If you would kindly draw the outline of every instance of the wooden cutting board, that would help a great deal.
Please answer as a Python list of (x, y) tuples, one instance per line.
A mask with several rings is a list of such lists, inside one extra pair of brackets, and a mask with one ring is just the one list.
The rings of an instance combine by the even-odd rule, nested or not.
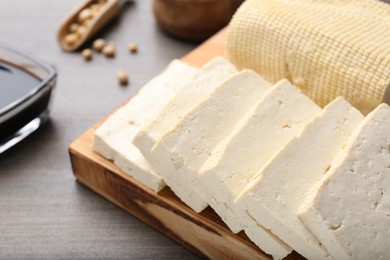
[[(200, 214), (196, 213), (178, 199), (171, 190), (167, 187), (157, 194), (136, 180), (124, 173), (111, 162), (93, 152), (92, 143), (94, 132), (102, 123), (103, 119), (77, 139), (70, 145), (69, 152), (74, 174), (78, 181), (154, 228), (198, 255), (206, 258), (217, 259), (272, 259), (272, 257), (266, 254), (248, 239), (244, 232), (233, 234), (214, 211), (209, 207)], [(226, 41), (226, 30), (223, 30), (181, 59), (195, 66), (200, 66), (217, 55), (223, 55)], [(304, 259), (294, 251), (287, 259)]]

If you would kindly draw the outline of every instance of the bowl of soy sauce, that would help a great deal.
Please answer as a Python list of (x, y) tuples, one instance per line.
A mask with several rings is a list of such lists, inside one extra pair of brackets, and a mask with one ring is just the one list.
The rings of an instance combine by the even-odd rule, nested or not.
[(0, 44), (0, 154), (1, 154), (34, 132), (48, 120), (52, 93), (55, 86), (57, 74), (53, 67), (41, 60), (31, 55)]

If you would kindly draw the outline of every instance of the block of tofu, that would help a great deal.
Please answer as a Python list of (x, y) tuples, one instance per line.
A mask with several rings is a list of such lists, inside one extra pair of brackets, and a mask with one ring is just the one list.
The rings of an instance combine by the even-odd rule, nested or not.
[(297, 213), (299, 207), (305, 200), (305, 195), (312, 185), (319, 181), (328, 170), (334, 156), (347, 140), (352, 132), (363, 119), (363, 115), (342, 98), (337, 98), (325, 107), (321, 114), (306, 126), (300, 135), (292, 139), (250, 182), (236, 200), (237, 205), (241, 207), (260, 225), (268, 229), (303, 256), (309, 259), (325, 259), (329, 257), (329, 253), (321, 246), (319, 242), (298, 218)]
[(300, 133), (309, 121), (310, 121), (321, 112), (321, 108), (303, 94), (286, 80), (282, 80), (273, 86), (263, 98), (250, 110), (236, 127), (232, 133), (219, 143), (207, 161), (200, 170), (199, 177), (202, 183), (207, 189), (213, 198), (205, 198), (214, 209), (231, 229), (235, 233), (239, 232), (244, 227), (239, 222), (238, 216), (230, 208), (234, 206), (234, 200), (259, 170), (283, 148), (287, 142)]
[(390, 172), (390, 109), (388, 105), (382, 104), (369, 114), (354, 132), (333, 163), (327, 175), (317, 185), (313, 186), (307, 199), (300, 209), (298, 216), (302, 221), (326, 248), (335, 259), (390, 259)]
[[(158, 140), (170, 131), (172, 131), (181, 119), (190, 111), (209, 96), (221, 83), (237, 72), (235, 66), (225, 59), (221, 57), (216, 57), (204, 65), (187, 83), (183, 85), (181, 89), (170, 102), (141, 129), (134, 139), (134, 143), (141, 152), (147, 161), (154, 167), (154, 159), (151, 154), (151, 150)], [(190, 199), (196, 206), (198, 212), (202, 210), (208, 205), (205, 201), (195, 194), (191, 194)]]
[(291, 1), (281, 0), (246, 0), (236, 13), (229, 26), (226, 49), (226, 55), (239, 68), (243, 67), (253, 69), (272, 83), (286, 77), (319, 105), (324, 106), (338, 96), (343, 96), (353, 105), (366, 113), (370, 111), (381, 102), (390, 102), (390, 96), (386, 96), (386, 91), (390, 91), (390, 39), (389, 28), (390, 6), (383, 1), (373, 0), (295, 0)]
[(198, 71), (198, 69), (178, 60), (174, 60), (168, 66), (163, 73), (153, 79), (148, 83), (126, 104), (111, 115), (107, 119), (95, 132), (93, 143), (93, 150), (110, 160), (114, 160), (115, 164), (126, 173), (135, 178), (148, 187), (156, 191), (161, 190), (165, 185), (161, 176), (156, 173), (150, 166), (136, 147), (132, 143), (133, 138), (144, 124), (164, 107), (173, 97), (179, 90), (182, 85)]
[(211, 152), (218, 143), (232, 131), (234, 127), (253, 105), (266, 94), (271, 85), (260, 77), (258, 74), (250, 70), (245, 70), (236, 74), (218, 86), (213, 93), (185, 116), (172, 131), (168, 132), (152, 149), (152, 155), (154, 158), (154, 167), (161, 174), (168, 185), (183, 201), (196, 211), (198, 210), (191, 200), (187, 199), (192, 191), (200, 197), (206, 190), (194, 189), (200, 185), (197, 177), (198, 171), (209, 156)]

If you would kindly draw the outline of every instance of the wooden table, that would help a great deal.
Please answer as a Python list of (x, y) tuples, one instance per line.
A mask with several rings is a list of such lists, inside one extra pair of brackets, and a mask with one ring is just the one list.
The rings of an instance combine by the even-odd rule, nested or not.
[[(96, 54), (91, 62), (85, 62), (79, 53), (65, 53), (59, 47), (56, 40), (56, 33), (60, 24), (69, 11), (79, 4), (78, 0), (57, 1), (47, 0), (0, 0), (0, 42), (31, 52), (54, 65), (58, 72), (58, 81), (53, 103), (50, 123), (15, 148), (0, 156), (0, 259), (20, 258), (24, 259), (83, 258), (95, 259), (100, 258), (120, 259), (129, 258), (177, 258), (184, 259), (197, 258), (193, 254), (122, 210), (76, 182), (71, 170), (68, 152), (69, 144), (91, 126), (98, 121), (133, 94), (152, 77), (162, 70), (172, 59), (181, 57), (197, 45), (176, 41), (162, 33), (156, 25), (151, 8), (151, 1), (141, 0), (124, 8), (119, 18), (99, 35), (117, 43), (117, 56), (112, 60)], [(117, 84), (116, 73), (121, 67), (129, 73), (130, 85), (122, 88)], [(139, 43), (139, 53), (135, 55), (128, 54), (127, 44), (132, 41)]]

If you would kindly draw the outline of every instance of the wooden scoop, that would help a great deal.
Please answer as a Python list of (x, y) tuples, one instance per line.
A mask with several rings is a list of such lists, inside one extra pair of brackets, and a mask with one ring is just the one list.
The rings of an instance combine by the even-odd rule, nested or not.
[[(120, 0), (85, 0), (80, 6), (73, 11), (71, 13), (65, 20), (61, 26), (58, 33), (58, 40), (62, 48), (66, 51), (75, 51), (95, 34), (113, 18), (118, 14), (122, 3)], [(79, 27), (75, 26), (79, 24)]]

